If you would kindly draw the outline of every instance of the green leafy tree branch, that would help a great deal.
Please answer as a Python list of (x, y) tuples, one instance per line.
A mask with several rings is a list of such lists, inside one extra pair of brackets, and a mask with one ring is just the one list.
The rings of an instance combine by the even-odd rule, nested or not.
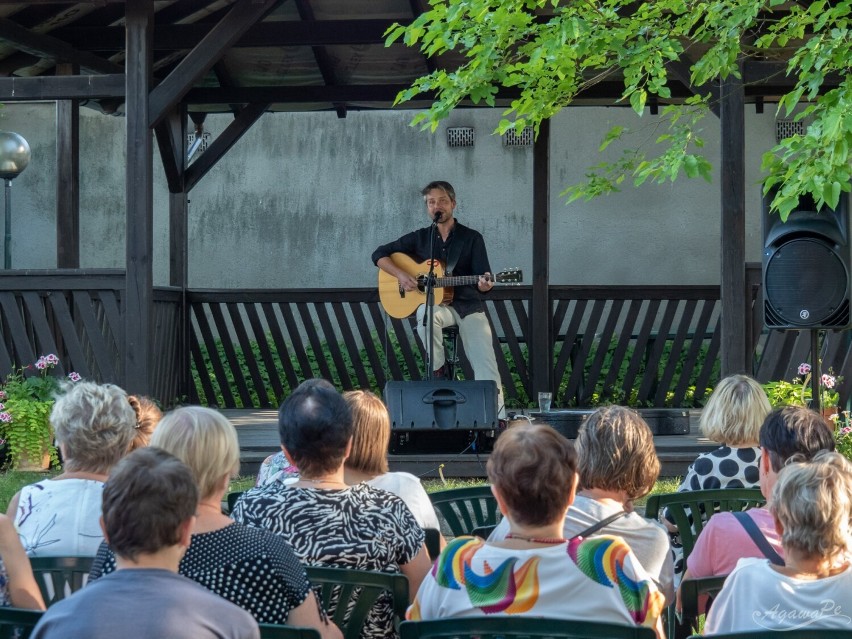
[(642, 128), (615, 127), (604, 136), (601, 150), (615, 143), (623, 149), (619, 158), (590, 167), (583, 182), (565, 190), (568, 201), (618, 191), (627, 176), (635, 183), (672, 181), (682, 174), (710, 181), (711, 165), (702, 154), (701, 120), (710, 112), (714, 93), (705, 89), (732, 76), (741, 77), (742, 62), (748, 58), (786, 62), (785, 74), (793, 80), (792, 88), (779, 99), (778, 111), (808, 123), (804, 134), (786, 138), (763, 155), (764, 191), (773, 194), (772, 208), (786, 219), (804, 193), (812, 195), (818, 207), (837, 205), (842, 192), (850, 190), (850, 147), (852, 140), (852, 0), (789, 3), (778, 0), (660, 0), (632, 2), (625, 0), (431, 0), (429, 9), (407, 26), (395, 25), (387, 31), (386, 45), (400, 40), (430, 56), (460, 61), (420, 78), (396, 97), (398, 105), (427, 92), (436, 96), (431, 107), (415, 116), (413, 124), (434, 131), (442, 119), (463, 102), (495, 106), (499, 91), (506, 88), (514, 96), (495, 132), (532, 126), (538, 135), (539, 126), (599, 82), (617, 80), (623, 84), (620, 97), (640, 116), (651, 99), (672, 102), (670, 83), (676, 68), (687, 68), (690, 82), (697, 94), (661, 110), (667, 130), (648, 143)]

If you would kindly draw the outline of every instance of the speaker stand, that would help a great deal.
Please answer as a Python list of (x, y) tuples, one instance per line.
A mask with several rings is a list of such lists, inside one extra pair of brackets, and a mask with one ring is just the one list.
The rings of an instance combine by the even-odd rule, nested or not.
[(821, 414), (822, 408), (820, 385), (822, 376), (819, 352), (819, 345), (820, 329), (810, 329), (811, 339), (811, 350), (812, 362), (811, 369), (812, 373), (811, 380), (811, 387), (812, 395), (811, 408)]

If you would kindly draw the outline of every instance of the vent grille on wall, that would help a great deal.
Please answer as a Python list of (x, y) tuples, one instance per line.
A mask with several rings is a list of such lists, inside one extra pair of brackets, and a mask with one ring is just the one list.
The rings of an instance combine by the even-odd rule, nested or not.
[[(196, 153), (202, 153), (207, 150), (212, 135), (208, 132), (204, 132), (201, 136), (199, 145), (196, 151), (194, 149), (193, 155)], [(196, 132), (187, 133), (187, 147), (191, 149), (196, 141)]]
[(507, 147), (517, 147), (532, 146), (533, 142), (533, 127), (525, 127), (520, 134), (519, 134), (513, 129), (506, 132), (503, 136), (503, 145)]
[(776, 143), (780, 143), (783, 139), (791, 137), (794, 135), (803, 135), (805, 130), (805, 125), (803, 121), (796, 121), (792, 119), (776, 119)]
[(475, 132), (473, 127), (447, 127), (447, 143), (450, 148), (466, 147), (470, 147), (474, 146), (474, 134)]

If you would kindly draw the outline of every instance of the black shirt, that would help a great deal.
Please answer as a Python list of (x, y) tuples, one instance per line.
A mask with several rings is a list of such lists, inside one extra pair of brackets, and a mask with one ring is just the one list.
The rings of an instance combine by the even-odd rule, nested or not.
[[(491, 270), (484, 241), (480, 233), (463, 225), (456, 220), (445, 243), (436, 229), (435, 238), (435, 257), (453, 270), (446, 275), (458, 276), (481, 275)], [(420, 262), (430, 259), (430, 241), (431, 225), (407, 234), (394, 241), (379, 247), (372, 253), (372, 260), (374, 264), (383, 257), (389, 257), (392, 253), (401, 252)], [(481, 293), (476, 285), (455, 286), (452, 305), (462, 318), (474, 312), (484, 312), (485, 308)]]

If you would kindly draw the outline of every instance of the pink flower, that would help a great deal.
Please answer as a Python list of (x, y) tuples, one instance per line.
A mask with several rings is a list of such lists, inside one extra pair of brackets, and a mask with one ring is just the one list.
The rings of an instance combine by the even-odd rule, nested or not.
[(53, 366), (54, 366), (58, 365), (60, 360), (59, 359), (57, 355), (53, 354), (49, 354), (45, 356), (44, 355), (44, 359), (48, 365)]
[(806, 363), (801, 363), (798, 368), (798, 374), (801, 375), (806, 375), (810, 373), (811, 372), (811, 368), (810, 364)]
[(78, 382), (82, 379), (81, 378), (80, 374), (76, 372), (70, 372), (68, 375), (69, 380), (72, 382)]
[(0, 390), (0, 399), (6, 399), (8, 396), (6, 392), (7, 391)]
[(43, 355), (35, 363), (35, 367), (39, 370), (45, 370), (47, 367), (47, 362)]
[(848, 426), (846, 426), (841, 429), (841, 434), (847, 435), (846, 434), (852, 433), (852, 427)]
[(5, 405), (1, 403), (0, 404), (0, 411), (3, 411), (5, 409)]
[(13, 421), (12, 415), (10, 413), (6, 412), (0, 412), (0, 422), (9, 423)]
[(834, 388), (836, 381), (835, 377), (827, 374), (823, 374), (821, 380), (821, 384), (827, 388), (830, 389)]

